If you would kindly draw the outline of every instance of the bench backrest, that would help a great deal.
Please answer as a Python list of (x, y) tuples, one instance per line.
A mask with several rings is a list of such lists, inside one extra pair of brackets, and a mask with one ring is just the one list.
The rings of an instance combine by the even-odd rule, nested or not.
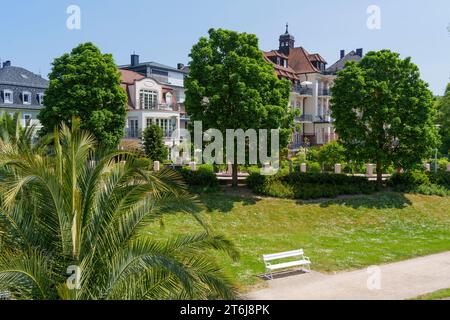
[(297, 250), (279, 253), (273, 254), (263, 255), (263, 260), (266, 261), (270, 261), (282, 259), (286, 258), (303, 256), (304, 255), (304, 251), (301, 249), (302, 250)]

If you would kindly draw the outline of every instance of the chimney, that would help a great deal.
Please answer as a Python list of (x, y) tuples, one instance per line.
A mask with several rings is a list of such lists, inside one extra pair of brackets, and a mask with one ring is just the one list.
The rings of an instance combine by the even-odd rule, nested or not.
[(10, 67), (11, 65), (11, 61), (7, 60), (9, 61), (5, 61), (3, 64), (3, 67)]
[(178, 63), (177, 65), (177, 69), (180, 70), (182, 70), (184, 68), (184, 64), (182, 63)]
[(344, 58), (345, 56), (345, 50), (341, 50), (340, 53), (340, 59)]
[(363, 56), (363, 49), (361, 48), (357, 49), (356, 50), (356, 54), (362, 58)]
[(135, 66), (139, 65), (139, 55), (136, 55), (134, 52), (131, 56), (131, 66)]

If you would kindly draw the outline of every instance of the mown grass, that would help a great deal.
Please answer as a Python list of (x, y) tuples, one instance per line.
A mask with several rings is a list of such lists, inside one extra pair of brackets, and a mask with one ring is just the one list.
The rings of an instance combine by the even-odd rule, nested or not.
[(443, 289), (429, 294), (423, 295), (411, 300), (440, 300), (448, 298), (450, 298), (450, 289)]
[[(260, 282), (257, 276), (264, 272), (264, 266), (261, 255), (265, 254), (303, 248), (313, 262), (312, 269), (323, 272), (333, 272), (360, 268), (375, 264), (387, 263), (429, 254), (450, 250), (450, 197), (441, 197), (385, 192), (368, 196), (359, 196), (341, 199), (306, 202), (292, 200), (265, 198), (259, 198), (245, 192), (232, 195), (222, 192), (199, 196), (205, 207), (205, 217), (215, 232), (223, 234), (232, 240), (240, 252), (240, 261), (234, 262), (222, 255), (217, 256), (219, 263), (242, 291)], [(152, 225), (149, 231), (160, 237), (200, 230), (199, 226), (191, 216), (184, 214), (177, 214), (164, 217), (164, 229)]]

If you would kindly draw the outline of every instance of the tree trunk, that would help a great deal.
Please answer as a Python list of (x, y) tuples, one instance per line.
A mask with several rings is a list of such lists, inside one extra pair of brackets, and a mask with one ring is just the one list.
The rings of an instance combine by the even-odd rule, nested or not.
[(236, 160), (235, 163), (232, 164), (232, 186), (233, 188), (237, 188), (238, 186), (238, 165)]
[(383, 178), (382, 174), (383, 174), (382, 168), (382, 164), (381, 161), (377, 160), (376, 167), (377, 176), (377, 180), (378, 184), (382, 184), (383, 182)]

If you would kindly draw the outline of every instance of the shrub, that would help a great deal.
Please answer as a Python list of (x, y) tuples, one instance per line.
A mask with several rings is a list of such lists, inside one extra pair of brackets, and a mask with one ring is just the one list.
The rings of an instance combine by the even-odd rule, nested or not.
[(444, 197), (448, 195), (450, 195), (450, 190), (443, 186), (434, 184), (429, 184), (431, 185), (421, 185), (417, 187), (412, 191), (419, 194), (428, 195), (434, 195)]
[(247, 187), (254, 191), (258, 189), (263, 187), (265, 185), (266, 181), (269, 177), (260, 174), (259, 170), (257, 171), (250, 172), (250, 174), (248, 178), (246, 180)]
[(280, 181), (276, 180), (264, 186), (266, 187), (262, 190), (264, 195), (281, 198), (294, 198), (294, 192), (293, 187), (286, 184)]
[(321, 147), (318, 152), (318, 162), (324, 166), (325, 171), (334, 171), (334, 167), (336, 163), (343, 164), (346, 158), (345, 153), (345, 149), (338, 141), (333, 141)]
[(307, 171), (310, 173), (320, 173), (322, 172), (322, 168), (320, 164), (317, 162), (309, 161), (311, 162), (307, 162)]
[(247, 182), (248, 187), (256, 193), (268, 196), (284, 198), (292, 198), (305, 200), (323, 198), (332, 198), (341, 195), (364, 194), (369, 194), (379, 190), (378, 184), (374, 182), (369, 182), (366, 178), (332, 174), (310, 173), (302, 173), (296, 172), (294, 173), (285, 175), (281, 174), (274, 176), (263, 176), (257, 173), (252, 173)]
[(434, 172), (430, 172), (428, 175), (431, 183), (446, 187), (446, 188), (450, 189), (450, 172), (441, 170), (436, 173)]
[(155, 125), (151, 125), (146, 128), (142, 134), (144, 150), (146, 155), (153, 161), (158, 161), (162, 162), (167, 159), (168, 155), (168, 150), (164, 143), (163, 138), (163, 131), (159, 126)]
[(193, 171), (188, 167), (183, 167), (179, 170), (184, 179), (187, 185), (191, 187), (197, 187), (196, 189), (200, 188), (200, 191), (206, 192), (207, 191), (215, 191), (219, 186), (219, 181), (214, 171), (214, 167), (211, 165), (202, 165), (198, 167), (197, 171)]
[(397, 191), (406, 191), (411, 190), (421, 185), (430, 185), (430, 180), (428, 176), (425, 172), (419, 171), (409, 171), (404, 173), (394, 173), (388, 181), (388, 185), (392, 187)]

